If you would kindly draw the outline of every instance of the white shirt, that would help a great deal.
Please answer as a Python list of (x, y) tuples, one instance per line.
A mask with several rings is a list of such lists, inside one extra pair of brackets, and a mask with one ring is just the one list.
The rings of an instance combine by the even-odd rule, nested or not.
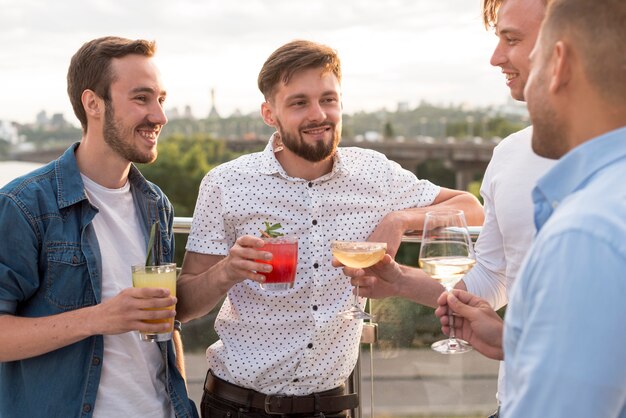
[(221, 339), (207, 349), (208, 367), (221, 379), (268, 394), (303, 395), (335, 388), (345, 382), (355, 365), (358, 355), (361, 321), (337, 318), (337, 314), (350, 306), (353, 291), (349, 279), (331, 265), (330, 240), (366, 240), (384, 216), (391, 211), (430, 205), (441, 189), (428, 181), (420, 180), (378, 152), (357, 148), (341, 148), (337, 151), (332, 172), (313, 181), (288, 176), (273, 155), (271, 141), (263, 152), (246, 155), (218, 167), (209, 172), (202, 182), (186, 250), (204, 254), (227, 255), (237, 237), (247, 234), (258, 236), (264, 221), (281, 224), (283, 233), (299, 237), (298, 266), (294, 288), (286, 291), (274, 292), (261, 290), (258, 283), (246, 280), (231, 288), (216, 320), (215, 328)]
[[(486, 170), (480, 191), (484, 201), (485, 221), (475, 246), (475, 250), (477, 263), (463, 279), (469, 292), (484, 298), (496, 309), (507, 304), (509, 293), (521, 264), (530, 246), (536, 230), (533, 219), (533, 205), (531, 193), (538, 179), (554, 165), (557, 161), (541, 157), (534, 153), (531, 145), (532, 127), (528, 127), (509, 136), (496, 146), (491, 160)], [(501, 362), (498, 389), (498, 399), (502, 402), (505, 393), (504, 380), (504, 366)]]
[[(94, 410), (94, 417), (117, 417), (128, 416), (139, 417), (143, 416), (174, 417), (173, 409), (165, 387), (165, 368), (164, 359), (157, 344), (140, 341), (138, 331), (114, 335), (104, 335), (104, 350), (101, 375)], [(132, 287), (132, 279), (131, 266), (145, 263), (146, 253), (144, 238), (136, 211), (129, 183), (119, 189), (108, 189), (94, 182), (84, 175), (82, 177), (90, 203), (99, 209), (92, 222), (98, 241), (102, 258), (102, 302), (112, 298), (125, 288)]]

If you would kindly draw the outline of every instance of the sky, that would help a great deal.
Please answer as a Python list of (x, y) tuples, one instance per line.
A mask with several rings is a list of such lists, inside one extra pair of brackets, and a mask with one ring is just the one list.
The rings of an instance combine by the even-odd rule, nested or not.
[(345, 113), (383, 109), (394, 111), (400, 101), (416, 108), (422, 100), (438, 105), (459, 104), (482, 106), (504, 104), (509, 96), (500, 70), (490, 66), (489, 59), (496, 42), (494, 34), (485, 30), (481, 21), (480, 0), (104, 0), (0, 0), (0, 119), (25, 123), (33, 121), (38, 112), (63, 113), (68, 121), (77, 124), (66, 94), (66, 74), (70, 58), (83, 43), (97, 37), (108, 35), (157, 40), (158, 50), (156, 57), (168, 94), (166, 109), (190, 107), (195, 117), (206, 117), (211, 107), (211, 89), (215, 90), (216, 108), (223, 117), (237, 110), (246, 113), (258, 111), (262, 97), (256, 86), (258, 73), (265, 60), (276, 48), (294, 39), (307, 39), (327, 44), (339, 52), (343, 69), (343, 101)]

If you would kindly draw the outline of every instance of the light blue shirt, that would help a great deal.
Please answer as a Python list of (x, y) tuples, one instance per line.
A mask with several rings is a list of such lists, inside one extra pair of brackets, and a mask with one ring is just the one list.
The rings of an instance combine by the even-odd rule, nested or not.
[(513, 289), (505, 323), (504, 340), (507, 394), (501, 414), (506, 418), (548, 417), (553, 418), (626, 417), (626, 126), (584, 143), (568, 153), (538, 183), (533, 193), (538, 234)]

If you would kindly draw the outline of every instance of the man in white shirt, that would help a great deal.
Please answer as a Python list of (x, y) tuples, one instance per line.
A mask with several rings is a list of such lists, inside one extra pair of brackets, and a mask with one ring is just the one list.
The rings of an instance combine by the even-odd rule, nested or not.
[[(205, 315), (226, 295), (226, 299), (216, 321), (216, 329), (221, 339), (207, 350), (208, 371), (201, 411), (206, 418), (220, 411), (256, 417), (279, 413), (287, 417), (323, 416), (345, 417), (345, 411), (357, 406), (356, 394), (345, 395), (342, 386), (354, 367), (358, 356), (361, 321), (340, 319), (337, 314), (349, 307), (352, 296), (351, 284), (331, 263), (330, 241), (335, 240), (371, 240), (389, 242), (394, 253), (404, 230), (421, 228), (426, 205), (463, 208), (473, 223), (482, 222), (482, 207), (469, 193), (441, 188), (416, 177), (379, 153), (357, 148), (338, 148), (341, 132), (341, 68), (336, 52), (327, 46), (305, 41), (293, 41), (279, 48), (266, 60), (257, 81), (265, 99), (260, 110), (264, 121), (277, 130), (263, 152), (247, 155), (220, 166), (208, 173), (201, 185), (178, 289), (179, 295), (178, 318), (185, 321)], [(270, 292), (259, 288), (268, 266), (253, 260), (267, 260), (270, 254), (259, 249), (264, 243), (258, 236), (264, 222), (281, 223), (283, 233), (299, 238), (299, 253), (296, 282), (293, 288), (283, 292)], [(387, 218), (392, 211), (404, 211)]]

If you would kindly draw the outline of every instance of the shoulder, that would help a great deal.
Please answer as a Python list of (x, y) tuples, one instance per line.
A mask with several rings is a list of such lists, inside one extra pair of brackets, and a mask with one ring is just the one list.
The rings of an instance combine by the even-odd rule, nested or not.
[(501, 141), (494, 149), (494, 158), (498, 155), (508, 155), (520, 152), (532, 152), (532, 126), (528, 126), (522, 130), (512, 133)]
[(213, 176), (223, 175), (227, 173), (232, 173), (252, 171), (258, 171), (260, 168), (264, 160), (264, 155), (261, 151), (256, 153), (246, 154), (224, 163), (218, 165), (210, 170), (207, 174)]
[(343, 163), (348, 169), (353, 170), (357, 169), (360, 170), (375, 171), (383, 169), (394, 170), (400, 168), (399, 164), (391, 160), (384, 154), (375, 150), (356, 147), (342, 147), (337, 150)]

